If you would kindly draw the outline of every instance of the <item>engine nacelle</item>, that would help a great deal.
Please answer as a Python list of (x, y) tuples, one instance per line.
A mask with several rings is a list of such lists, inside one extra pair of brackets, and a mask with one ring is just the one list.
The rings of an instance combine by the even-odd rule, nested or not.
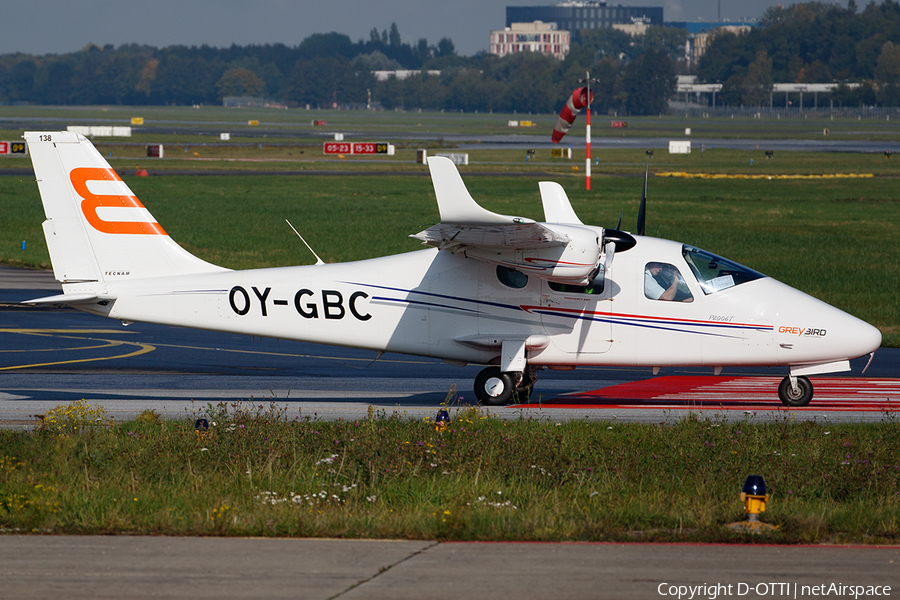
[(479, 247), (468, 248), (463, 252), (467, 257), (487, 262), (499, 264), (541, 278), (561, 283), (576, 285), (587, 285), (594, 278), (601, 256), (601, 248), (599, 242), (603, 234), (602, 228), (584, 227), (555, 224), (542, 224), (568, 241), (564, 244), (530, 249), (508, 250)]

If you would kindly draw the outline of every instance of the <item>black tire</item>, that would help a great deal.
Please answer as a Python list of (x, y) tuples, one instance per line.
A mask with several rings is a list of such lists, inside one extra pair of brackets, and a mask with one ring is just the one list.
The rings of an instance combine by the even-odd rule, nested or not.
[(529, 400), (536, 382), (538, 370), (537, 368), (529, 365), (525, 370), (521, 379), (516, 386), (511, 403), (520, 404), (527, 403)]
[(501, 372), (498, 367), (488, 367), (480, 372), (476, 378), (474, 387), (475, 394), (482, 405), (489, 406), (501, 406), (509, 404), (515, 390), (515, 381), (512, 374)]
[(809, 404), (813, 396), (813, 386), (807, 377), (800, 376), (796, 378), (797, 380), (797, 391), (795, 392), (791, 386), (790, 377), (785, 377), (779, 385), (779, 398), (784, 405), (791, 407), (801, 407)]

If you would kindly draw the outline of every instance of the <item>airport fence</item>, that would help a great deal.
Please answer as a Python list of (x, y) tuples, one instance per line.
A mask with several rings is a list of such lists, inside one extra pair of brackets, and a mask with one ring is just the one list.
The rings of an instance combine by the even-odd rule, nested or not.
[(854, 120), (900, 120), (900, 107), (820, 107), (816, 108), (806, 107), (785, 107), (719, 106), (715, 107), (701, 106), (676, 106), (670, 105), (670, 114), (683, 116), (691, 118), (723, 118), (781, 119)]

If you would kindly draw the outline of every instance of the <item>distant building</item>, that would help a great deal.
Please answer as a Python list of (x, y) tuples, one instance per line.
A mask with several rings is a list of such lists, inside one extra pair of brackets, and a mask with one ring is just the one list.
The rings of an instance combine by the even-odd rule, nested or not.
[(644, 35), (649, 27), (646, 19), (640, 18), (632, 18), (633, 23), (625, 24), (613, 24), (612, 28), (623, 32), (633, 37), (636, 36), (640, 36)]
[(731, 33), (738, 34), (748, 32), (757, 25), (755, 21), (743, 21), (699, 22), (669, 22), (664, 25), (668, 27), (682, 28), (688, 30), (688, 37), (685, 49), (685, 57), (689, 67), (696, 65), (697, 61), (704, 55), (710, 42), (715, 35), (722, 33)]
[(519, 52), (527, 51), (551, 55), (560, 60), (564, 59), (570, 48), (570, 32), (558, 29), (555, 23), (547, 23), (540, 21), (535, 21), (530, 23), (518, 22), (512, 23), (503, 30), (495, 30), (491, 32), (489, 50), (491, 54), (502, 56)]
[(650, 25), (664, 26), (663, 7), (647, 7), (612, 5), (604, 1), (568, 1), (549, 6), (506, 6), (506, 23), (508, 27), (515, 23), (542, 21), (546, 23), (555, 23), (558, 29), (571, 32), (573, 41), (579, 40), (579, 31), (584, 29), (610, 28), (616, 24), (632, 25), (637, 18)]
[[(412, 76), (419, 76), (424, 71), (418, 70), (375, 70), (371, 72), (377, 81), (386, 81), (392, 78), (399, 80), (403, 80)], [(440, 70), (426, 70), (425, 73), (430, 76), (438, 77), (442, 74)]]

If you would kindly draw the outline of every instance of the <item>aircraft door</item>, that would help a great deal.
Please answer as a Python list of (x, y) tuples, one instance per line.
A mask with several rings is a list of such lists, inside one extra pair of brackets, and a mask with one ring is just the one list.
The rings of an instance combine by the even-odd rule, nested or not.
[(612, 305), (609, 286), (604, 286), (604, 273), (602, 269), (590, 286), (565, 285), (542, 280), (541, 307), (542, 320), (553, 345), (559, 350), (567, 353), (590, 354), (604, 353), (610, 349), (612, 339), (610, 313)]

